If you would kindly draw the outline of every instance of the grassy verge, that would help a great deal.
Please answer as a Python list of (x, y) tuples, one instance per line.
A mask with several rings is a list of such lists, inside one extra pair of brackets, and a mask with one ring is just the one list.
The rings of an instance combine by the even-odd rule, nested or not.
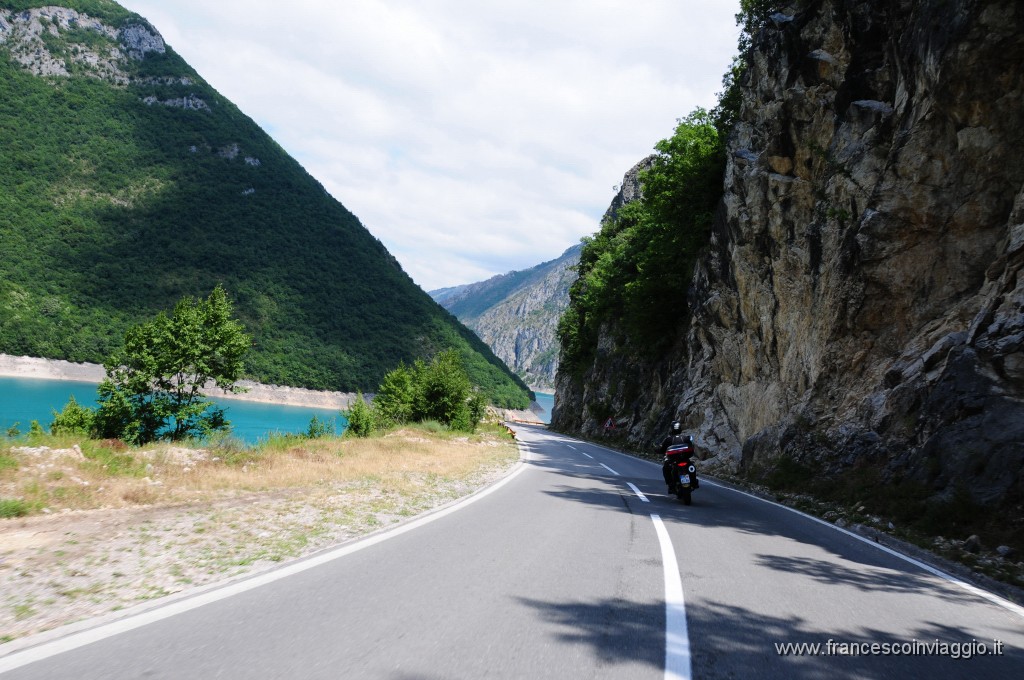
[(403, 493), (416, 491), (433, 480), (465, 478), (483, 465), (496, 464), (518, 454), (504, 427), (483, 425), (476, 434), (454, 433), (430, 424), (410, 426), (367, 439), (283, 437), (272, 437), (256, 446), (246, 447), (227, 439), (209, 446), (158, 444), (135, 449), (116, 441), (94, 441), (68, 437), (36, 436), (30, 440), (10, 442), (0, 450), (0, 517), (15, 517), (70, 510), (124, 507), (209, 499), (237, 493), (312, 488), (329, 483), (372, 482)]
[(8, 518), (0, 522), (0, 643), (81, 619), (131, 607), (140, 602), (258, 570), (353, 539), (463, 497), (501, 476), (519, 459), (516, 444), (504, 426), (485, 426), (472, 436), (428, 425), (407, 427), (365, 439), (277, 437), (251, 448), (225, 441), (206, 448), (163, 445), (134, 449), (112, 441), (98, 442), (40, 436), (0, 445), (0, 508)]

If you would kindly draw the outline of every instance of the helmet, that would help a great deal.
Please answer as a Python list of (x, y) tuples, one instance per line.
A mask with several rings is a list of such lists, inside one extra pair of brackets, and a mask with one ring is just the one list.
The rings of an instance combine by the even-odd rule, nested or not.
[(680, 421), (674, 421), (671, 426), (671, 432), (673, 435), (677, 435), (681, 433), (682, 429)]

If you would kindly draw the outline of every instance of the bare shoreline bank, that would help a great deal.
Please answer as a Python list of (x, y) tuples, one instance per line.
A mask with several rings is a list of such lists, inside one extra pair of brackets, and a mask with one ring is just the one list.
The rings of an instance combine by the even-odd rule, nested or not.
[[(237, 384), (248, 391), (240, 394), (227, 394), (216, 388), (203, 390), (206, 395), (214, 398), (282, 405), (347, 410), (358, 394), (332, 391), (318, 391), (304, 388), (263, 384), (241, 379)], [(97, 384), (106, 376), (103, 365), (32, 357), (0, 354), (0, 377), (29, 378), (51, 380), (85, 382)], [(493, 409), (502, 420), (527, 423), (542, 424), (539, 418), (530, 410)]]
[[(248, 391), (240, 394), (226, 394), (216, 388), (205, 391), (211, 397), (272, 404), (326, 408), (347, 409), (356, 396), (352, 393), (312, 390), (304, 388), (260, 384), (252, 381), (242, 380), (237, 384)], [(0, 376), (8, 377), (85, 382), (98, 384), (105, 376), (103, 365), (32, 357), (0, 354)]]

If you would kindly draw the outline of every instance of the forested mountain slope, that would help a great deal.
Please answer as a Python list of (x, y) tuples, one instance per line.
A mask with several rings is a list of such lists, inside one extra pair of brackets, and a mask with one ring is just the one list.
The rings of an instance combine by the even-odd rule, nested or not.
[(578, 245), (570, 248), (557, 259), (520, 271), (515, 271), (480, 282), (432, 291), (431, 296), (471, 329), (510, 367), (531, 386), (540, 389), (553, 389), (559, 351), (556, 331), (560, 316), (568, 304), (568, 290), (575, 277), (573, 268), (578, 261), (580, 249)]
[(474, 379), (501, 403), (523, 407), (528, 403), (526, 389), (481, 341), (419, 289), (377, 239), (249, 118), (216, 92), (165, 43), (153, 25), (109, 0), (65, 0), (63, 8), (25, 0), (0, 2), (0, 308), (0, 353), (98, 362), (119, 344), (127, 326), (171, 308), (182, 295), (205, 295), (221, 282), (256, 343), (247, 362), (248, 376), (262, 382), (318, 388), (372, 391), (388, 369), (452, 345), (460, 350)]

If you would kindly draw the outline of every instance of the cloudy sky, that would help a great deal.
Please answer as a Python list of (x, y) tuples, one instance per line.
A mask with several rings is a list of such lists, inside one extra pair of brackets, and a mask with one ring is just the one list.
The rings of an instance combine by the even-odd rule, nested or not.
[(595, 229), (625, 171), (673, 132), (676, 121), (698, 106), (711, 107), (736, 47), (738, 0), (275, 0), (120, 0), (121, 4), (149, 19), (169, 44), (211, 84), (248, 114), (377, 236), (419, 285), (428, 290), (476, 281), (552, 259)]

